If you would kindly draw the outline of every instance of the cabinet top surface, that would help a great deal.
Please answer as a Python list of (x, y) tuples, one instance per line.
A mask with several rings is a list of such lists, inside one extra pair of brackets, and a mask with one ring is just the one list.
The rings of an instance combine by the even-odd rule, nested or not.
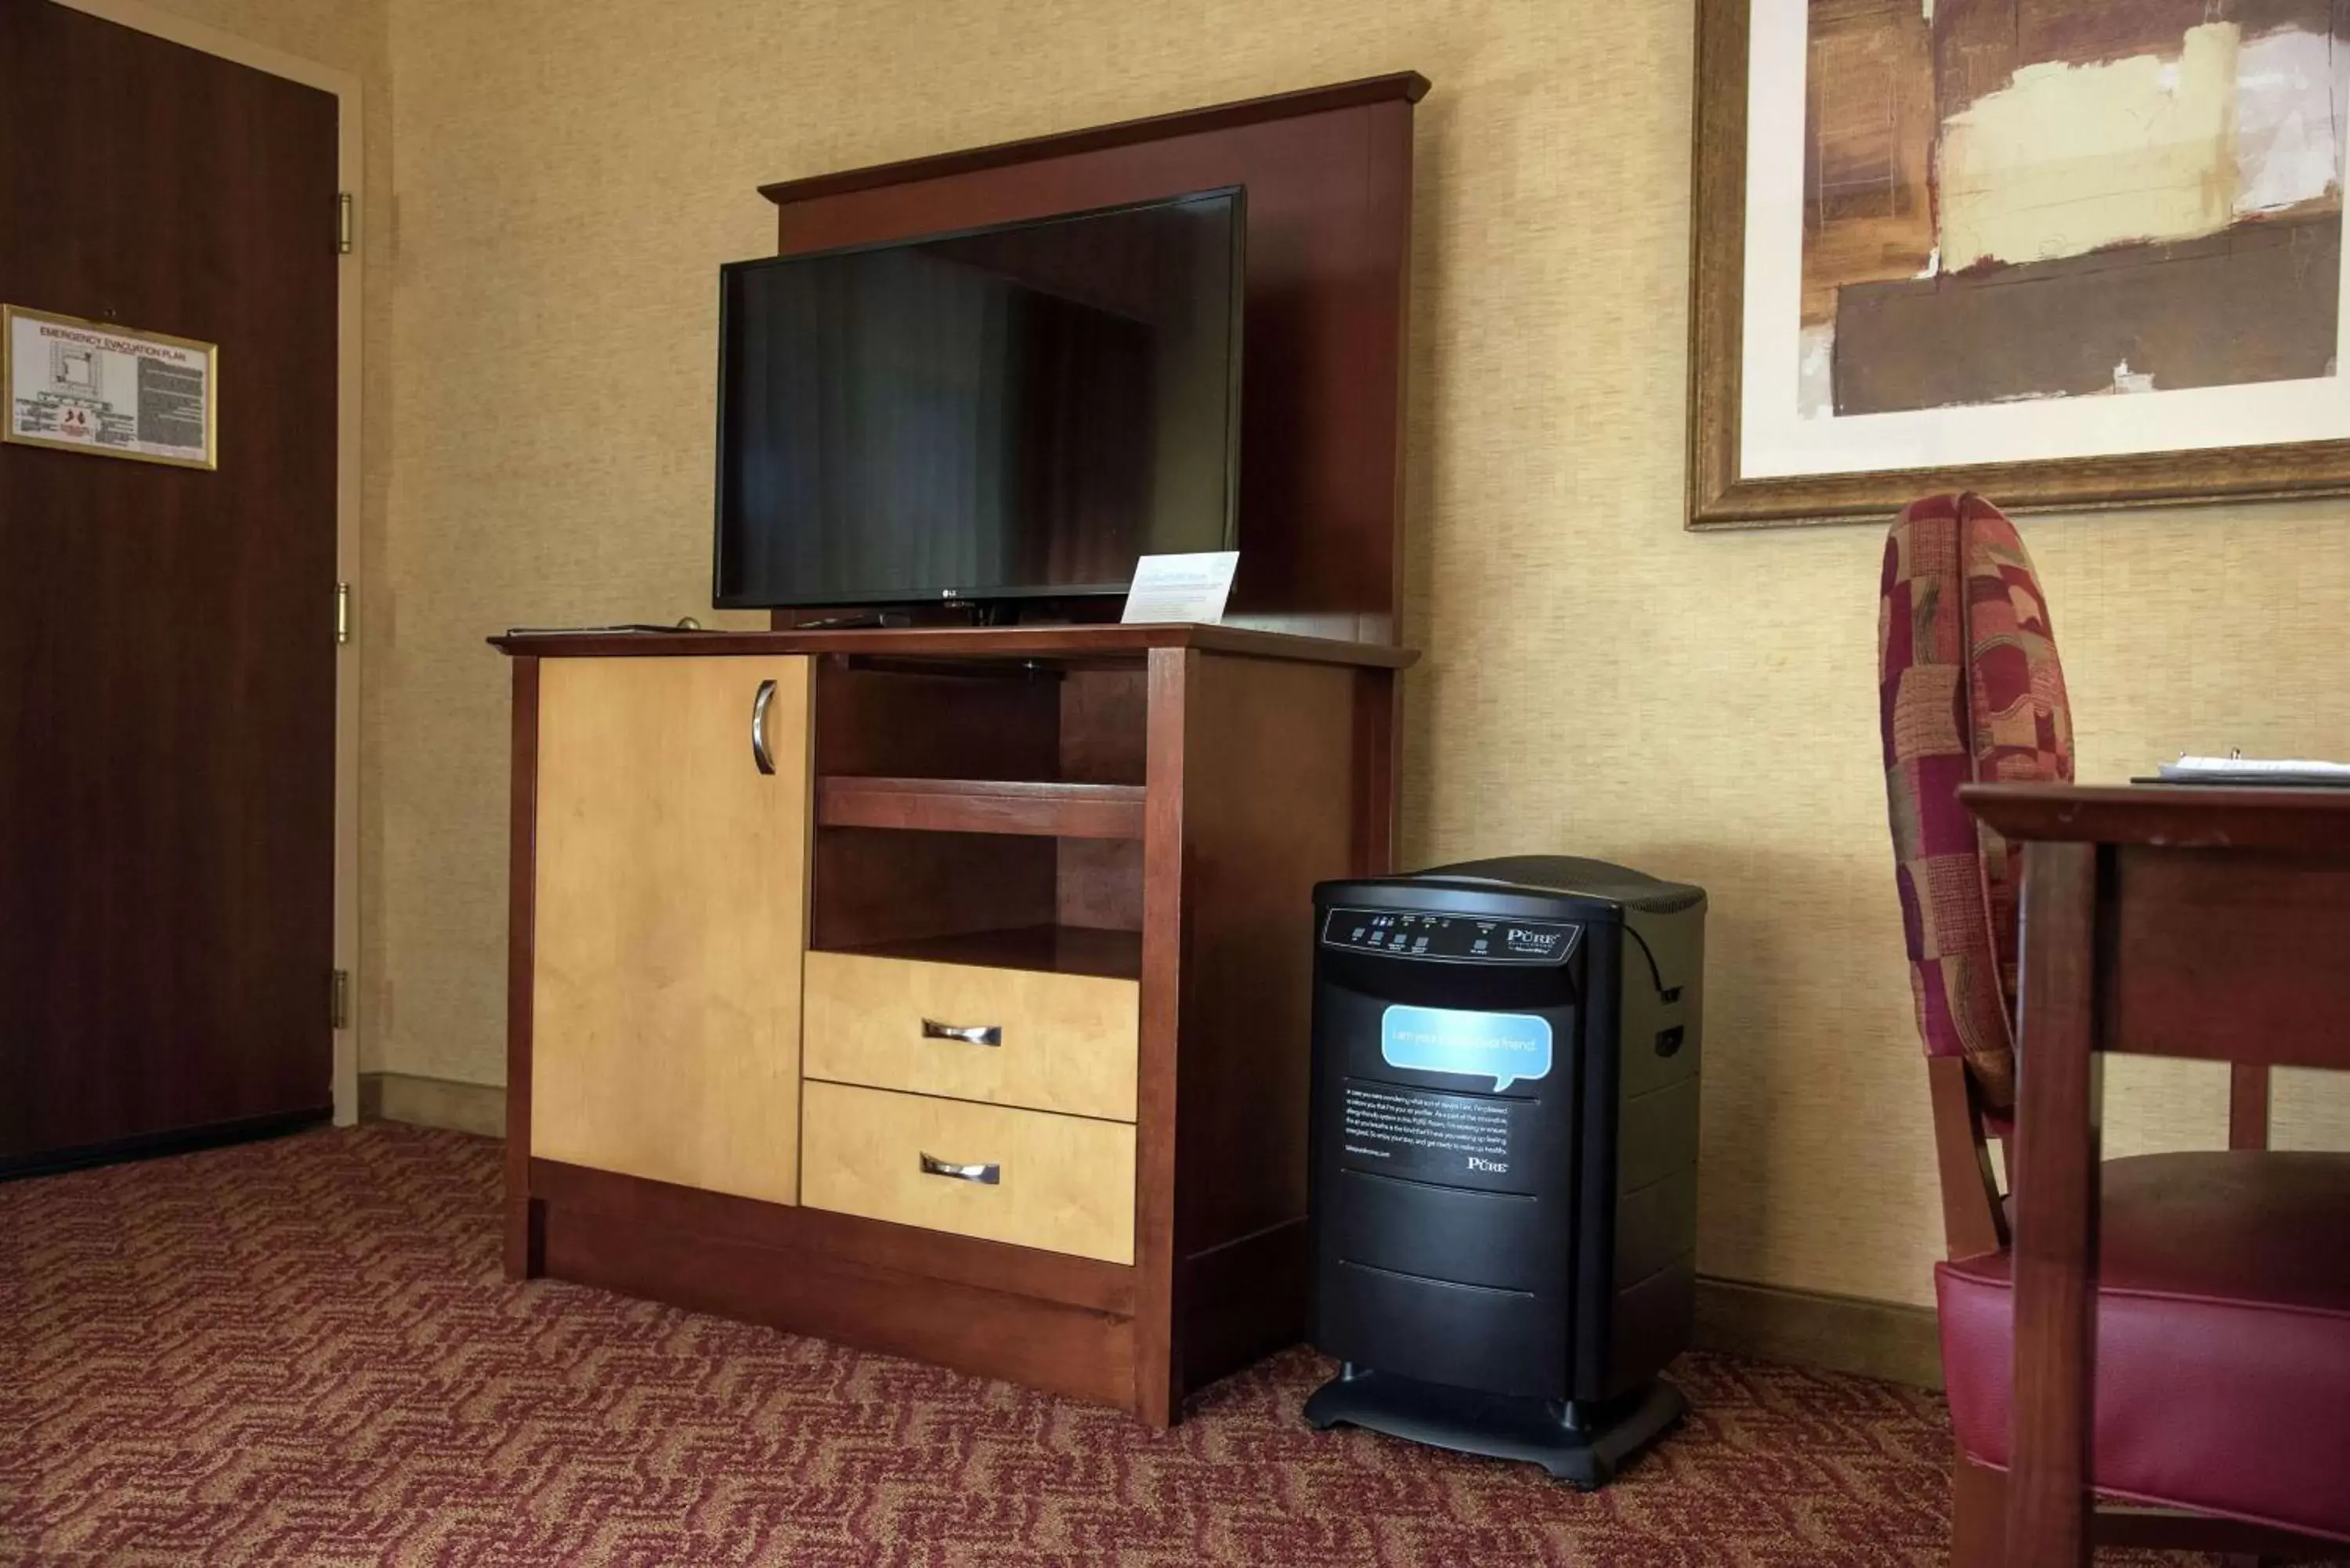
[(488, 642), (513, 657), (660, 657), (803, 654), (847, 654), (881, 657), (1030, 658), (1137, 655), (1159, 648), (1184, 648), (1314, 663), (1404, 668), (1417, 661), (1418, 650), (1399, 647), (1193, 623), (981, 628), (868, 628), (795, 631), (557, 632), (494, 637)]

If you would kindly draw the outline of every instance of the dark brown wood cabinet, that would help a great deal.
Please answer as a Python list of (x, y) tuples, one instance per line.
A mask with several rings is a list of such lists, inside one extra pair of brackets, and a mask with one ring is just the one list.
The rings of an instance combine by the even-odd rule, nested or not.
[[(1239, 185), (1247, 192), (1238, 498), (1242, 556), (1226, 620), (1236, 626), (1382, 643), (1397, 641), (1403, 595), (1404, 389), (1413, 181), (1414, 109), (1430, 83), (1409, 71), (1137, 120), (763, 185), (776, 208), (779, 254), (892, 241)], [(779, 629), (838, 612), (808, 608), (775, 612)], [(1116, 618), (1114, 595), (1073, 618)]]
[(1395, 826), (1394, 681), (1409, 651), (1229, 628), (1104, 627), (513, 638), (515, 717), (507, 1267), (516, 1275), (552, 1274), (1003, 1377), (1171, 1422), (1186, 1394), (1303, 1333), (1312, 884), (1389, 869)]

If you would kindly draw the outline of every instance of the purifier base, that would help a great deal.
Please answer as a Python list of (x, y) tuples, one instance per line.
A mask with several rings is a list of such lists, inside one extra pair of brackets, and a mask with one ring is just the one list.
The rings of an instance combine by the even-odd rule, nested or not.
[(1350, 1365), (1307, 1399), (1304, 1417), (1317, 1430), (1347, 1423), (1405, 1439), (1462, 1452), (1539, 1464), (1555, 1478), (1586, 1491), (1605, 1485), (1627, 1460), (1664, 1436), (1686, 1414), (1686, 1401), (1679, 1390), (1660, 1377), (1604, 1407), (1498, 1395), (1426, 1383)]

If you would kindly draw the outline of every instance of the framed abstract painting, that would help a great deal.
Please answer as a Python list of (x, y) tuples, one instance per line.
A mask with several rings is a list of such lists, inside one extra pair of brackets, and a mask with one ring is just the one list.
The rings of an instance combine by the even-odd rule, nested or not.
[(1690, 527), (1753, 526), (1881, 516), (1929, 490), (1977, 488), (2008, 509), (2080, 508), (2350, 492), (2350, 380), (2343, 377), (2343, 180), (2350, 46), (2350, 0), (1700, 0), (1691, 335)]

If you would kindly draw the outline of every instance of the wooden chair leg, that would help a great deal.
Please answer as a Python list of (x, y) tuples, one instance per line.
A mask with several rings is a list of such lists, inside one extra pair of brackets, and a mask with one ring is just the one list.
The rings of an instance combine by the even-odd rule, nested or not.
[(2006, 1474), (1969, 1461), (1961, 1448), (1954, 1443), (1951, 1475), (1951, 1568), (2001, 1568), (2005, 1560)]

